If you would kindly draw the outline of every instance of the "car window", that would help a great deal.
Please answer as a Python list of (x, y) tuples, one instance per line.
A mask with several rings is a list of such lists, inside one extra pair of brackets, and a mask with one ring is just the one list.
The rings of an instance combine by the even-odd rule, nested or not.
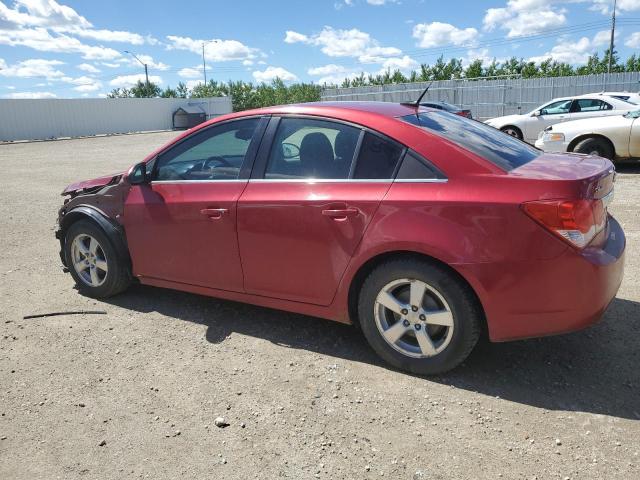
[(460, 146), (491, 162), (504, 170), (509, 171), (525, 164), (538, 157), (541, 151), (488, 125), (460, 116), (437, 111), (412, 114), (401, 118), (407, 122), (419, 126)]
[(445, 179), (446, 177), (435, 167), (416, 153), (411, 151), (408, 151), (402, 160), (402, 163), (396, 177), (397, 180), (428, 180)]
[(577, 113), (582, 112), (596, 111), (607, 110), (611, 110), (613, 107), (609, 104), (601, 100), (597, 99), (577, 99), (572, 106), (572, 111)]
[(238, 178), (242, 164), (259, 121), (258, 118), (247, 119), (234, 121), (211, 127), (198, 132), (161, 155), (158, 159), (156, 170), (155, 180), (160, 181), (183, 180), (230, 180)]
[(572, 100), (563, 100), (551, 103), (540, 109), (541, 115), (549, 115), (569, 113), (570, 108), (571, 106)]
[(326, 179), (348, 179), (361, 130), (355, 127), (331, 121), (306, 118), (282, 118), (278, 126), (269, 156), (264, 178), (269, 179), (303, 179), (307, 178)]
[(360, 149), (353, 178), (358, 179), (392, 179), (394, 172), (404, 150), (403, 146), (395, 142), (388, 140), (382, 138), (369, 132), (366, 132)]

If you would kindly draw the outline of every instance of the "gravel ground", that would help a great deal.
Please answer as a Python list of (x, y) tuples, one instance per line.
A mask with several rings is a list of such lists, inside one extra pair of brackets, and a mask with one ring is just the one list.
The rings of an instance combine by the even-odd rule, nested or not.
[[(2, 317), (0, 343), (0, 479), (253, 478), (533, 479), (640, 479), (640, 254), (640, 167), (620, 167), (612, 211), (624, 227), (628, 240), (625, 281), (601, 323), (576, 334), (503, 344), (480, 344), (465, 364), (447, 375), (427, 379), (394, 371), (378, 360), (357, 331), (350, 327), (303, 316), (150, 287), (138, 287), (105, 302), (79, 296), (69, 275), (62, 273), (53, 229), (62, 188), (70, 182), (124, 169), (175, 135), (175, 132), (33, 143), (0, 145), (1, 229), (0, 288)], [(64, 316), (24, 320), (23, 315), (81, 309), (104, 310), (106, 315)], [(223, 417), (228, 427), (216, 427), (216, 417)]]

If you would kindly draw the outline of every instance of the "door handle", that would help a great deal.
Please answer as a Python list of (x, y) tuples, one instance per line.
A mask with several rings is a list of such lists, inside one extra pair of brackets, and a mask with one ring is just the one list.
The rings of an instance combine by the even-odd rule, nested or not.
[(355, 216), (359, 214), (359, 210), (357, 208), (353, 208), (349, 207), (350, 208), (336, 209), (326, 209), (322, 210), (322, 215), (335, 219), (346, 219), (347, 217), (351, 217)]
[(224, 215), (228, 213), (228, 209), (222, 208), (206, 208), (201, 210), (200, 211), (201, 214), (207, 216), (212, 219), (219, 219), (223, 217)]

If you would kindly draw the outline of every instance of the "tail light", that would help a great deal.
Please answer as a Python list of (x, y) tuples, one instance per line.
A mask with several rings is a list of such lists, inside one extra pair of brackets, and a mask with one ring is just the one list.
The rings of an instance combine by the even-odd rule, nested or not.
[(582, 248), (588, 245), (595, 236), (605, 227), (607, 212), (602, 200), (598, 199), (581, 199), (579, 200), (560, 200), (527, 202), (522, 205), (524, 212), (548, 230), (557, 235), (575, 247)]

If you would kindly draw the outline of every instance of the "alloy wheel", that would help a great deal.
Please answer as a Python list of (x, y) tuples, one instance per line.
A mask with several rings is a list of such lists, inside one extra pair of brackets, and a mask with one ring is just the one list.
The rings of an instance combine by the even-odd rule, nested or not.
[(375, 323), (383, 339), (395, 350), (405, 355), (416, 358), (426, 358), (435, 356), (447, 348), (452, 338), (455, 326), (453, 314), (449, 305), (437, 289), (425, 282), (415, 279), (404, 278), (390, 282), (383, 287), (377, 296), (374, 307)]
[(73, 267), (79, 278), (87, 285), (93, 287), (97, 287), (103, 284), (107, 278), (108, 270), (108, 265), (105, 253), (102, 247), (95, 238), (87, 234), (79, 234), (73, 240), (71, 247), (71, 252)]

